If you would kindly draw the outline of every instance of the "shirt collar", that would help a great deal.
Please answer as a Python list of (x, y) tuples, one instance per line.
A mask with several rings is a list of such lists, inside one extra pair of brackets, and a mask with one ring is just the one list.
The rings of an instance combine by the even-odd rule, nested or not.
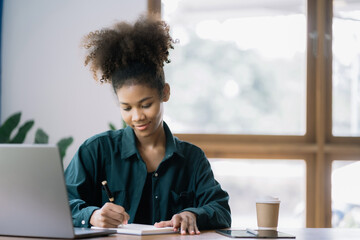
[[(126, 159), (135, 154), (137, 154), (137, 151), (135, 138), (135, 134), (132, 128), (128, 126), (124, 129), (124, 131), (122, 139), (121, 157), (122, 159)], [(179, 149), (177, 148), (176, 139), (171, 132), (168, 126), (164, 121), (163, 123), (166, 139), (166, 144), (165, 159), (169, 158), (175, 153), (183, 157), (183, 155)]]
[(136, 145), (135, 136), (133, 129), (129, 126), (127, 126), (124, 130), (122, 138), (121, 157), (122, 159), (126, 159), (133, 155), (137, 153)]
[(184, 157), (180, 150), (178, 148), (176, 139), (178, 138), (174, 137), (168, 126), (165, 122), (163, 122), (166, 139), (166, 144), (165, 159), (167, 159), (169, 158), (175, 153), (182, 157)]

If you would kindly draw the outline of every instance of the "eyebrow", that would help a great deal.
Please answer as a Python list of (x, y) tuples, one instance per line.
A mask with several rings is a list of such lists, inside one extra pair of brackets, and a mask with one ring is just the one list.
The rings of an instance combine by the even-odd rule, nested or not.
[[(138, 101), (138, 103), (141, 103), (154, 97), (151, 96), (150, 97), (146, 97)], [(122, 104), (127, 105), (131, 105), (129, 103), (123, 102), (119, 102)]]

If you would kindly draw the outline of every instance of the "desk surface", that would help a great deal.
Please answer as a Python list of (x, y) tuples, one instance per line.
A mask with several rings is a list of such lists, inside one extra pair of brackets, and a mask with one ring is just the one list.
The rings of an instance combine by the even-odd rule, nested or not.
[[(304, 228), (302, 229), (279, 229), (279, 230), (296, 236), (296, 240), (360, 240), (360, 229), (352, 229), (318, 228)], [(141, 236), (137, 236), (117, 234), (108, 236), (108, 237), (92, 238), (90, 239), (105, 240), (123, 240), (127, 239), (134, 240), (138, 240), (142, 239), (149, 240), (167, 239), (172, 240), (205, 240), (234, 239), (219, 234), (214, 231), (204, 231), (199, 235), (192, 236), (188, 235), (183, 236), (179, 234), (173, 234)], [(8, 237), (0, 236), (0, 240), (34, 240), (38, 238), (36, 238), (30, 238)], [(43, 240), (46, 238), (39, 238)]]

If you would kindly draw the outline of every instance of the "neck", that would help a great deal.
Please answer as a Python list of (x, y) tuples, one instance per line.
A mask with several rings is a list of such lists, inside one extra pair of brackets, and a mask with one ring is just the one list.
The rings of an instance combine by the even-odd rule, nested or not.
[(163, 147), (165, 148), (166, 143), (166, 139), (165, 132), (163, 127), (163, 123), (161, 123), (153, 134), (150, 136), (138, 138), (140, 137), (137, 137), (137, 144), (138, 148), (145, 149), (154, 149), (158, 147)]

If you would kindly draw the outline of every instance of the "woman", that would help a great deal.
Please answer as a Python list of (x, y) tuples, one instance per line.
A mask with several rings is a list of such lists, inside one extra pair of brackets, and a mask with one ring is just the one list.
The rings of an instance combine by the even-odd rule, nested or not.
[[(168, 50), (173, 47), (167, 23), (149, 17), (142, 17), (132, 25), (124, 22), (119, 23), (112, 28), (89, 33), (84, 40), (84, 45), (87, 50), (85, 65), (89, 65), (96, 81), (101, 74), (100, 82), (111, 83), (119, 101), (122, 117), (128, 126), (124, 129), (99, 134), (85, 141), (80, 147), (65, 172), (68, 192), (74, 225), (80, 227), (98, 226), (103, 227), (115, 227), (120, 224), (133, 223), (153, 224), (157, 227), (171, 226), (176, 231), (181, 230), (181, 234), (200, 234), (199, 229), (209, 229), (229, 227), (231, 223), (230, 210), (228, 203), (229, 196), (214, 178), (210, 165), (202, 150), (195, 146), (174, 137), (163, 119), (163, 103), (168, 101), (170, 96), (170, 86), (165, 81), (163, 68), (164, 62), (169, 63)], [(110, 203), (101, 183), (106, 180), (115, 202)]]

